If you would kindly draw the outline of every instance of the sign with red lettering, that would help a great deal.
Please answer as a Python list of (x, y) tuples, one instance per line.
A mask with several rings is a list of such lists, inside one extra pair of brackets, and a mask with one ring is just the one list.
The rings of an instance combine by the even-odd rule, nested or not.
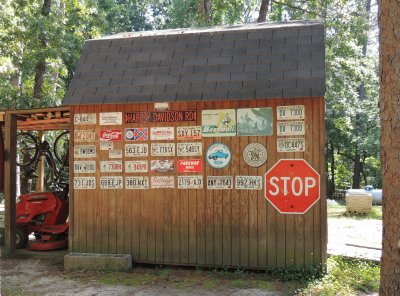
[(178, 160), (178, 167), (177, 165), (178, 172), (201, 172), (202, 170), (202, 160), (200, 159), (185, 159), (183, 160)]
[(125, 113), (125, 123), (145, 123), (152, 122), (157, 123), (180, 122), (188, 122), (197, 121), (197, 110), (184, 110), (180, 111), (166, 110), (165, 111), (145, 112), (131, 112)]
[(265, 175), (265, 197), (280, 213), (291, 214), (303, 214), (309, 210), (320, 198), (320, 175), (303, 159), (280, 159)]
[(110, 141), (108, 142), (122, 141), (122, 130), (114, 130), (108, 129), (106, 130), (101, 130), (100, 133), (100, 141)]

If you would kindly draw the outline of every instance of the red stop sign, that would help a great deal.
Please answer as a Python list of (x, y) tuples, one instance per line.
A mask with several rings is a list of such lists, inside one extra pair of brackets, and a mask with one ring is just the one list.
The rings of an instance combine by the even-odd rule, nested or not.
[(289, 213), (304, 214), (313, 204), (319, 200), (320, 196), (320, 175), (303, 159), (280, 159), (265, 175), (265, 198), (281, 213)]

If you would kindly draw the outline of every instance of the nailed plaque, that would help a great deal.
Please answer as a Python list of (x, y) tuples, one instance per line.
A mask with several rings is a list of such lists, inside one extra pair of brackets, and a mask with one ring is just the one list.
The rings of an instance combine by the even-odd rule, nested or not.
[(195, 175), (197, 176), (178, 176), (178, 189), (202, 189), (203, 187), (203, 176)]
[(118, 129), (108, 129), (106, 130), (101, 130), (100, 133), (100, 141), (106, 141), (111, 142), (122, 141), (122, 130)]
[(201, 172), (202, 170), (202, 160), (200, 159), (187, 159), (181, 160), (182, 159), (178, 160), (178, 172)]
[(95, 140), (95, 132), (92, 130), (74, 130), (74, 142), (78, 143), (83, 142), (94, 142)]
[(96, 189), (96, 177), (74, 177), (74, 189)]
[(133, 157), (148, 156), (148, 144), (125, 144), (125, 156), (128, 157)]
[(99, 142), (100, 148), (101, 151), (112, 150), (113, 148), (113, 142), (101, 141)]
[(96, 157), (96, 146), (94, 145), (78, 145), (74, 146), (74, 157), (77, 158), (92, 158)]
[(174, 176), (152, 176), (151, 179), (151, 188), (157, 189), (158, 188), (175, 188)]
[(202, 154), (202, 142), (188, 142), (186, 143), (177, 143), (177, 155), (180, 156), (201, 156)]
[(262, 176), (236, 176), (235, 181), (235, 189), (252, 190), (261, 190), (262, 188)]
[(175, 143), (152, 143), (151, 146), (151, 155), (154, 156), (175, 156)]
[(252, 167), (258, 167), (262, 165), (266, 162), (268, 155), (266, 147), (260, 143), (251, 143), (247, 145), (243, 151), (243, 157), (246, 163), (247, 164)]
[(304, 135), (305, 133), (305, 125), (304, 121), (280, 121), (282, 122), (277, 122), (277, 135), (280, 136), (293, 136)]
[(110, 149), (109, 152), (109, 158), (114, 158), (112, 159), (118, 158), (122, 158), (122, 149)]
[(177, 140), (196, 139), (201, 139), (202, 137), (202, 127), (200, 126), (184, 126), (180, 127), (177, 127)]
[(180, 122), (188, 122), (197, 121), (197, 110), (181, 110), (177, 111), (171, 110), (163, 110), (165, 111), (145, 112), (131, 112), (125, 113), (125, 123), (145, 123), (152, 122), (157, 123)]
[(305, 139), (301, 137), (297, 138), (278, 138), (277, 141), (277, 151), (280, 152), (304, 152), (305, 150)]
[(154, 127), (150, 128), (150, 139), (153, 140), (174, 140), (174, 127)]
[(122, 112), (107, 112), (105, 113), (100, 113), (99, 116), (100, 125), (121, 125), (122, 123)]
[(213, 190), (218, 189), (233, 189), (233, 177), (231, 176), (207, 176), (207, 189)]
[(151, 160), (151, 172), (173, 172), (175, 168), (174, 167), (174, 160)]
[(237, 136), (269, 136), (273, 134), (273, 115), (272, 108), (245, 108), (237, 110)]
[(137, 161), (125, 161), (125, 172), (128, 173), (139, 173), (148, 172), (148, 161), (146, 160), (141, 160)]
[(123, 177), (121, 176), (103, 176), (101, 177), (100, 178), (100, 188), (103, 189), (123, 189)]
[(74, 114), (74, 125), (83, 125), (96, 124), (96, 113), (83, 113), (79, 114)]
[(114, 160), (112, 161), (101, 161), (100, 164), (100, 171), (103, 172), (122, 172), (122, 160)]
[(291, 106), (278, 106), (277, 109), (277, 119), (280, 120), (303, 120), (305, 117), (305, 109), (304, 105), (293, 105)]
[(125, 177), (125, 189), (148, 189), (149, 187), (149, 178), (146, 176), (138, 176), (132, 177), (134, 176), (127, 176), (129, 177)]
[(202, 137), (213, 137), (232, 136), (236, 135), (236, 109), (223, 109), (219, 110), (202, 110)]
[(74, 173), (95, 173), (96, 171), (96, 162), (94, 161), (74, 161)]
[(208, 163), (214, 168), (222, 168), (226, 167), (229, 163), (231, 159), (232, 155), (230, 150), (228, 146), (226, 144), (217, 142), (209, 146), (206, 153), (206, 158)]
[(148, 139), (148, 128), (126, 128), (125, 131), (125, 140), (130, 141), (147, 141)]

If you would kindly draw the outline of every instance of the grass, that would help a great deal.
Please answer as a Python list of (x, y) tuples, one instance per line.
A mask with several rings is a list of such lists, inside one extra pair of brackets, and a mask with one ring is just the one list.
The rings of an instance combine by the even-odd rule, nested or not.
[(379, 288), (380, 269), (379, 264), (358, 260), (347, 259), (340, 256), (331, 256), (327, 262), (327, 274), (322, 274), (319, 268), (300, 269), (296, 268), (282, 269), (272, 269), (265, 272), (255, 272), (251, 271), (218, 269), (213, 270), (180, 268), (157, 268), (139, 267), (128, 273), (119, 272), (99, 273), (82, 272), (75, 274), (77, 279), (90, 282), (95, 282), (107, 285), (120, 285), (142, 287), (155, 285), (170, 286), (180, 289), (190, 289), (195, 295), (196, 289), (215, 291), (219, 289), (259, 289), (269, 291), (280, 291), (283, 295), (304, 296), (312, 295), (317, 296), (351, 296), (366, 293), (377, 292)]
[(358, 215), (350, 214), (346, 212), (346, 207), (345, 202), (341, 201), (336, 205), (334, 205), (328, 204), (327, 210), (328, 214), (328, 218), (341, 218), (346, 217), (344, 218), (364, 219), (371, 219), (382, 220), (382, 207), (380, 206), (373, 206), (371, 212), (364, 215)]
[(379, 291), (380, 269), (378, 264), (361, 260), (353, 260), (338, 256), (333, 256), (328, 259), (328, 272), (323, 278), (312, 281), (304, 288), (297, 291), (294, 295), (303, 296), (309, 295), (334, 296), (338, 295), (345, 296), (350, 296), (357, 295), (361, 293), (370, 293)]

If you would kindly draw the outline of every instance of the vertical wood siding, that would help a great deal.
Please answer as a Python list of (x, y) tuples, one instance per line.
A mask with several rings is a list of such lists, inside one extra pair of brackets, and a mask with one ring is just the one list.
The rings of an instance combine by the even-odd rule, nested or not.
[[(96, 190), (71, 190), (70, 239), (70, 252), (124, 253), (132, 255), (134, 262), (166, 264), (237, 267), (258, 269), (279, 267), (300, 266), (325, 263), (326, 255), (327, 229), (324, 144), (325, 140), (324, 111), (325, 109), (324, 98), (302, 98), (300, 99), (286, 99), (179, 102), (170, 102), (170, 110), (197, 109), (197, 122), (170, 123), (124, 124), (124, 115), (122, 126), (100, 126), (97, 115), (97, 125), (83, 125), (71, 127), (80, 130), (95, 130), (97, 151)], [(175, 175), (175, 189), (121, 190), (100, 190), (100, 175), (149, 176), (153, 173), (132, 174), (126, 173), (100, 173), (100, 160), (108, 160), (108, 151), (101, 151), (99, 145), (99, 134), (101, 129), (122, 129), (124, 138), (126, 127), (139, 127), (201, 125), (201, 110), (206, 109), (236, 109), (250, 107), (272, 107), (274, 120), (272, 137), (242, 136), (203, 138), (203, 189), (177, 190), (177, 176), (186, 173), (154, 173), (158, 175)], [(263, 190), (207, 190), (207, 176), (215, 176), (258, 175), (263, 176), (280, 158), (303, 158), (321, 175), (321, 199), (304, 215), (280, 214), (264, 197), (264, 183)], [(276, 146), (276, 106), (299, 104), (305, 106), (305, 133), (306, 149), (304, 153), (278, 153)], [(78, 113), (154, 111), (154, 103), (138, 103), (121, 105), (84, 105), (72, 107), (72, 115)], [(208, 146), (215, 142), (227, 143), (233, 153), (231, 163), (223, 169), (215, 169), (208, 165), (205, 156)], [(242, 156), (244, 147), (251, 142), (259, 142), (267, 147), (268, 155), (267, 163), (255, 169), (247, 165)], [(124, 154), (124, 141), (114, 143), (114, 148), (123, 150), (123, 160), (137, 160), (145, 158), (126, 158)], [(183, 158), (175, 156), (164, 158), (177, 160)], [(90, 176), (94, 174), (76, 174), (76, 176)], [(71, 185), (74, 176), (71, 169)], [(176, 140), (159, 142), (180, 142)], [(152, 158), (149, 151), (149, 165)]]

